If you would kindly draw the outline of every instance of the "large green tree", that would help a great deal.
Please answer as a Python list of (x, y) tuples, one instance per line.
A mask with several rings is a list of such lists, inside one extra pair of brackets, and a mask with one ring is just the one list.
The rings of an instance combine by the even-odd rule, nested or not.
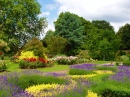
[(130, 48), (130, 24), (126, 23), (128, 24), (126, 24), (120, 28), (118, 32), (117, 31), (117, 36), (120, 40), (120, 49), (123, 50), (129, 50)]
[[(38, 16), (40, 13), (40, 6), (37, 0), (0, 0), (0, 33), (1, 33), (5, 36), (7, 36), (6, 40), (7, 42), (14, 41), (18, 41), (16, 47), (17, 45), (21, 46), (27, 42), (30, 39), (35, 36), (39, 36), (40, 34), (44, 32), (44, 28), (47, 26), (46, 19), (44, 18), (39, 18)], [(13, 45), (15, 45), (14, 43)]]
[(70, 55), (74, 55), (78, 53), (78, 51), (83, 43), (84, 43), (85, 36), (84, 34), (83, 36), (85, 27), (83, 26), (81, 17), (79, 17), (79, 16), (69, 12), (64, 12), (64, 13), (62, 12), (59, 16), (55, 23), (54, 22), (55, 26), (55, 34), (53, 35), (57, 35), (67, 39), (67, 43), (66, 48), (65, 50), (66, 54)]
[[(90, 55), (94, 58), (104, 60), (113, 60), (115, 56), (115, 54), (119, 48), (119, 42), (114, 31), (113, 27), (106, 21), (96, 21), (94, 25), (96, 28), (97, 29), (93, 29), (92, 32), (91, 31), (88, 35), (87, 44), (89, 45)], [(95, 25), (96, 23), (96, 27)]]

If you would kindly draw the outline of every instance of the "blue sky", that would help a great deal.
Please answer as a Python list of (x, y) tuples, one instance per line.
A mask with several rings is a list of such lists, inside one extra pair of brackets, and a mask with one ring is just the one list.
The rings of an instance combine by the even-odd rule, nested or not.
[(76, 14), (85, 18), (85, 19), (90, 21), (95, 20), (105, 20), (111, 23), (112, 26), (114, 26), (115, 31), (118, 31), (119, 27), (123, 26), (126, 23), (130, 23), (130, 0), (36, 0), (40, 3), (41, 7), (41, 12), (43, 12), (39, 15), (42, 17), (46, 17), (48, 22), (48, 29), (47, 27), (46, 31), (49, 29), (54, 30), (54, 26), (53, 23), (58, 17), (61, 12), (65, 12), (68, 11), (72, 13)]

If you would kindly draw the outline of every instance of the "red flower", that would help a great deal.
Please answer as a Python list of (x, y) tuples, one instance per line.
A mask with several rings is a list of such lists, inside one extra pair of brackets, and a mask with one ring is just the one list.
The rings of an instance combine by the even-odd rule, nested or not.
[(2, 55), (2, 52), (0, 52), (0, 55)]

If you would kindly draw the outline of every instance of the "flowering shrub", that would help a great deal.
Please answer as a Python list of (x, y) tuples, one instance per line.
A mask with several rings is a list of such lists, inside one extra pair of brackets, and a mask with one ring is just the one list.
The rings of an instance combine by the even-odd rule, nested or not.
[(5, 71), (7, 68), (6, 62), (2, 60), (0, 60), (0, 71)]
[(42, 58), (22, 58), (24, 59), (19, 62), (19, 67), (23, 69), (29, 68), (33, 69), (34, 68), (47, 67), (53, 66), (53, 62), (46, 60)]
[(22, 50), (20, 57), (19, 55), (19, 60), (21, 60), (25, 58), (38, 58), (38, 56), (35, 56), (33, 52), (34, 51), (27, 51), (23, 52)]
[(69, 56), (70, 57), (62, 56), (57, 56), (57, 57), (53, 59), (59, 64), (68, 65), (72, 65), (77, 63), (77, 58), (79, 57)]

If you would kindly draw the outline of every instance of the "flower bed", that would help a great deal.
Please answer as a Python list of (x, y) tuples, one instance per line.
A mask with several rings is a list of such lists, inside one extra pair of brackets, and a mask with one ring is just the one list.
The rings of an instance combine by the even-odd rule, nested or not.
[(52, 61), (50, 59), (49, 61), (42, 58), (23, 58), (19, 63), (19, 67), (22, 69), (30, 68), (31, 69), (43, 67), (49, 67), (54, 65)]

